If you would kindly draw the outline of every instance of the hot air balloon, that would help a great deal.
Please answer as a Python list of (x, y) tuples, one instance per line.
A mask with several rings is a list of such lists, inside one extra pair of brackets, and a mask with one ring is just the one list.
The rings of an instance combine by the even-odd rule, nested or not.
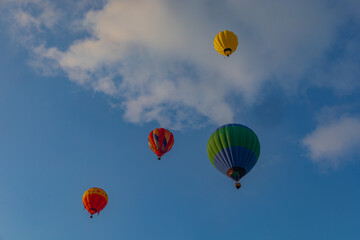
[(228, 124), (222, 126), (215, 130), (208, 140), (207, 151), (208, 156), (211, 162), (216, 169), (236, 182), (235, 186), (238, 190), (242, 185), (238, 181), (253, 168), (259, 158), (260, 152), (260, 143), (255, 133), (249, 128), (240, 124)]
[(93, 214), (97, 213), (99, 214), (101, 210), (103, 210), (107, 204), (108, 200), (108, 196), (106, 192), (102, 189), (94, 187), (87, 190), (85, 192), (82, 199), (84, 207), (91, 215), (90, 216), (91, 219), (93, 216)]
[(232, 32), (227, 30), (220, 32), (215, 36), (214, 43), (214, 47), (217, 52), (222, 55), (224, 55), (228, 57), (234, 52), (236, 51), (238, 44), (238, 39), (236, 35)]
[(163, 155), (169, 151), (170, 151), (174, 143), (174, 139), (173, 135), (169, 130), (162, 128), (157, 128), (150, 132), (148, 139), (148, 143), (151, 150), (158, 156), (158, 160), (160, 160)]

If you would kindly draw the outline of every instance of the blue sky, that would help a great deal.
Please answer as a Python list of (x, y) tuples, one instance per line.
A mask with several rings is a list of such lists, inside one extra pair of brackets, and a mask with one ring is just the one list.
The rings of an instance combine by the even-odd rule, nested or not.
[[(124, 0), (94, 1), (2, 0), (0, 4), (0, 194), (0, 240), (79, 239), (222, 239), (232, 238), (255, 239), (355, 239), (359, 235), (360, 159), (360, 3), (354, 0), (332, 1), (239, 1), (225, 0), (220, 3), (216, 1)], [(242, 180), (242, 189), (236, 190), (232, 181), (219, 173), (211, 164), (206, 155), (207, 139), (218, 126), (233, 122), (247, 125), (257, 133), (261, 143), (261, 153), (257, 165)], [(174, 132), (175, 146), (159, 162), (146, 143), (150, 130), (163, 126)], [(81, 202), (82, 193), (89, 187), (100, 187), (107, 191), (110, 201), (100, 215), (90, 219)], [(214, 50), (212, 42), (215, 35), (225, 29), (234, 31), (239, 37), (238, 50), (226, 60)]]

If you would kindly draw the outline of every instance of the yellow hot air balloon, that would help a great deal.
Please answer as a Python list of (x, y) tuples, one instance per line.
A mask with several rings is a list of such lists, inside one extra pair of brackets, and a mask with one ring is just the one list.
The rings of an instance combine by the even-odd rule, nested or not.
[(217, 52), (222, 55), (224, 55), (228, 57), (234, 52), (236, 51), (238, 44), (238, 39), (236, 35), (232, 32), (227, 30), (220, 32), (215, 36), (214, 43), (214, 47)]

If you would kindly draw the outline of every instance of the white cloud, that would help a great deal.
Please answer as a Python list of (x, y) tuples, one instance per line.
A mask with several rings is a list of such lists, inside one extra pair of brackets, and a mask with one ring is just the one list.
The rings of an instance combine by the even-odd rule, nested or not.
[(344, 163), (351, 160), (356, 154), (360, 154), (360, 118), (346, 116), (342, 117), (324, 124), (319, 124), (316, 129), (302, 140), (303, 145), (308, 148), (310, 156), (313, 162), (323, 167), (331, 167), (335, 168)]
[[(208, 1), (124, 0), (108, 0), (102, 9), (90, 10), (71, 23), (65, 21), (65, 17), (59, 17), (61, 12), (46, 0), (34, 0), (37, 6), (46, 3), (39, 14), (35, 15), (22, 9), (18, 11), (18, 25), (24, 27), (32, 25), (40, 29), (47, 28), (54, 29), (60, 19), (66, 22), (61, 26), (73, 26), (75, 22), (88, 32), (74, 39), (67, 48), (54, 45), (48, 47), (48, 43), (33, 41), (30, 47), (37, 59), (32, 63), (48, 72), (51, 68), (65, 72), (70, 80), (83, 86), (108, 95), (120, 101), (126, 120), (137, 123), (156, 120), (162, 125), (179, 128), (209, 121), (219, 124), (233, 121), (234, 117), (233, 107), (227, 102), (230, 95), (242, 97), (240, 103), (244, 108), (256, 101), (260, 87), (266, 81), (270, 79), (278, 81), (283, 88), (292, 90), (296, 89), (298, 82), (314, 63), (323, 59), (325, 51), (335, 42), (338, 29), (348, 18), (345, 8), (327, 6), (325, 1), (304, 1), (286, 0), (269, 3), (268, 1), (239, 1), (229, 0), (214, 4)], [(228, 59), (224, 59), (213, 50), (212, 41), (216, 33), (225, 29), (232, 30), (238, 34), (240, 42), (237, 52)], [(89, 1), (82, 1), (85, 7)]]

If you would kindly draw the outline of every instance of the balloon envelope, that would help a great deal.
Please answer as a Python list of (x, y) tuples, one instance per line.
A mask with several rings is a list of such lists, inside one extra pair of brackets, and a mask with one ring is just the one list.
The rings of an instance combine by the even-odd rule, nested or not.
[(222, 173), (237, 182), (255, 166), (260, 154), (260, 143), (255, 133), (249, 128), (240, 124), (228, 124), (222, 126), (215, 130), (208, 140), (207, 149), (208, 157), (215, 168)]
[(100, 211), (104, 209), (107, 204), (108, 200), (108, 196), (106, 192), (102, 189), (94, 187), (87, 190), (85, 192), (82, 199), (84, 207), (91, 215), (91, 216), (96, 213), (100, 214)]
[(150, 133), (148, 137), (148, 143), (151, 150), (157, 155), (159, 160), (160, 160), (161, 156), (162, 156), (169, 151), (170, 151), (173, 146), (174, 142), (174, 137), (172, 133), (168, 130), (163, 128), (157, 128), (150, 132)]
[(229, 57), (232, 53), (236, 51), (238, 44), (238, 39), (236, 35), (232, 32), (227, 30), (220, 32), (215, 36), (214, 43), (214, 47), (217, 52), (222, 55), (224, 55)]

